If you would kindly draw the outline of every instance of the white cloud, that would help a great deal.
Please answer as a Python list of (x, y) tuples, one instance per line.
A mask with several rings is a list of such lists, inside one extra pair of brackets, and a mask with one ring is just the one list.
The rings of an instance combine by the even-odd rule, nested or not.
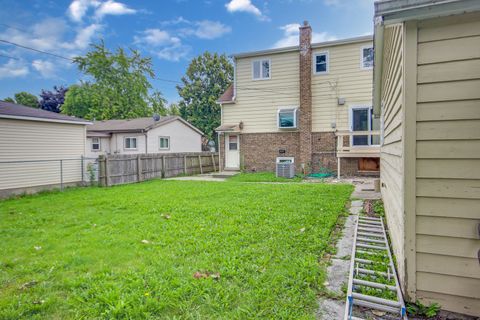
[(168, 32), (163, 30), (157, 29), (145, 29), (141, 34), (141, 36), (135, 36), (134, 38), (134, 42), (138, 44), (144, 43), (149, 45), (156, 46), (165, 45), (170, 43), (172, 38)]
[(190, 51), (190, 47), (179, 43), (178, 44), (163, 48), (155, 54), (161, 59), (172, 61), (178, 61), (187, 57), (187, 56)]
[(218, 38), (222, 36), (227, 33), (231, 32), (231, 27), (227, 26), (222, 23), (217, 21), (204, 20), (202, 21), (194, 22), (194, 28), (182, 29), (182, 33), (186, 35), (194, 35), (199, 38), (204, 39), (213, 39)]
[[(283, 38), (279, 40), (274, 44), (273, 48), (278, 48), (291, 46), (295, 46), (299, 45), (299, 32), (300, 24), (296, 23), (288, 24), (279, 28), (284, 32)], [(313, 31), (312, 36), (312, 42), (315, 43), (335, 40), (338, 38), (326, 32), (317, 33)]]
[(54, 64), (50, 61), (37, 59), (32, 62), (32, 67), (38, 72), (39, 72), (42, 77), (47, 78), (52, 78), (56, 77), (56, 73), (55, 72), (56, 68)]
[(26, 75), (30, 73), (28, 68), (24, 63), (16, 61), (16, 60), (11, 59), (6, 63), (0, 66), (0, 79), (3, 78), (12, 78), (21, 77)]
[(258, 17), (261, 18), (265, 18), (262, 13), (256, 6), (251, 3), (251, 0), (231, 0), (230, 2), (225, 5), (228, 11), (232, 13), (237, 12), (244, 12), (253, 14)]
[(97, 17), (101, 18), (106, 15), (119, 15), (132, 14), (136, 13), (136, 10), (130, 8), (124, 4), (119, 2), (116, 2), (112, 0), (108, 0), (108, 1), (102, 3), (96, 11), (95, 13)]
[(112, 0), (103, 1), (97, 0), (73, 0), (69, 6), (67, 13), (71, 20), (78, 22), (82, 22), (84, 17), (87, 13), (89, 9), (93, 9), (95, 17), (100, 20), (107, 15), (118, 15), (133, 14), (137, 12), (137, 11), (129, 7), (123, 3)]
[(158, 29), (146, 29), (138, 36), (134, 36), (134, 43), (143, 46), (150, 52), (156, 55), (161, 59), (172, 61), (178, 61), (186, 57), (190, 50), (190, 47), (183, 45), (181, 39), (175, 36), (171, 36), (169, 32), (164, 30)]

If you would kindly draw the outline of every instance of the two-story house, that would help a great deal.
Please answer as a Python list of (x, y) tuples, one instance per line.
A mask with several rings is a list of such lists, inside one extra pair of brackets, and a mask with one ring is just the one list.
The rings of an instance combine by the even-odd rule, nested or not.
[(311, 28), (306, 21), (300, 29), (299, 46), (287, 47), (233, 55), (234, 65), (234, 84), (218, 99), (221, 106), (221, 126), (217, 128), (220, 143), (219, 148), (223, 169), (231, 169), (253, 171), (274, 171), (277, 162), (294, 162), (298, 172), (337, 171), (343, 175), (378, 174), (379, 166), (379, 137), (380, 121), (372, 116), (372, 94), (373, 42), (371, 36), (366, 36), (320, 43), (311, 43), (312, 33)]

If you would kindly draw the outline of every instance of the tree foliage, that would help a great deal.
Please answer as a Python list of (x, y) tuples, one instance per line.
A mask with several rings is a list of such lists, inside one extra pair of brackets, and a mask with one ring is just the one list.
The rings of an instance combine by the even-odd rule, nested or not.
[(54, 86), (53, 91), (47, 90), (42, 90), (40, 96), (41, 97), (40, 104), (41, 109), (53, 112), (60, 113), (61, 111), (61, 107), (64, 103), (65, 99), (65, 95), (68, 90), (69, 89), (62, 86)]
[(14, 93), (14, 98), (8, 97), (4, 99), (4, 101), (18, 104), (34, 108), (39, 108), (39, 103), (38, 98), (34, 95), (30, 93), (23, 91), (15, 94)]
[(179, 104), (179, 109), (182, 117), (204, 132), (210, 140), (215, 137), (214, 130), (220, 123), (220, 107), (216, 102), (219, 97), (228, 87), (232, 83), (233, 77), (233, 66), (226, 55), (213, 54), (206, 52), (191, 61), (185, 75), (181, 80), (183, 84), (177, 86), (178, 92), (182, 99)]
[(90, 119), (104, 120), (109, 119), (125, 119), (150, 116), (158, 110), (162, 111), (165, 102), (159, 91), (150, 96), (149, 91), (152, 87), (148, 79), (154, 77), (151, 58), (143, 58), (137, 50), (131, 50), (128, 54), (121, 47), (112, 53), (105, 47), (104, 42), (97, 44), (92, 44), (92, 50), (84, 56), (73, 58), (79, 70), (92, 80), (83, 81), (78, 85), (71, 86), (66, 95), (62, 111), (67, 114)]

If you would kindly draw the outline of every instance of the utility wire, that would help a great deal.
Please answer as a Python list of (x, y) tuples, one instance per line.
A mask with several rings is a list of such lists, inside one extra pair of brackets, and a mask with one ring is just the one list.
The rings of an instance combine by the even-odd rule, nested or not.
[(8, 41), (9, 40), (0, 39), (0, 43), (1, 42), (19, 47), (25, 49), (52, 56), (70, 61), (73, 61), (73, 59), (63, 56), (45, 51), (40, 50), (26, 46), (25, 46), (15, 43)]
[(2, 23), (0, 23), (0, 25), (4, 26), (8, 28), (17, 30), (23, 32), (28, 32), (27, 30), (16, 27), (8, 24)]
[(21, 60), (18, 58), (2, 54), (0, 54), (0, 57), (3, 57), (16, 60)]

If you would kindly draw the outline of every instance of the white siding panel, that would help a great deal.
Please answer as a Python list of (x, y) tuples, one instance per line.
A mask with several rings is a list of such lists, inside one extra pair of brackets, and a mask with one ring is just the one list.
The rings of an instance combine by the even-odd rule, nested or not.
[[(0, 119), (0, 161), (50, 160), (57, 159), (76, 159), (62, 161), (63, 169), (63, 182), (65, 183), (81, 181), (81, 157), (85, 151), (85, 126), (59, 123), (5, 119)], [(31, 163), (0, 163), (0, 190), (39, 186), (60, 183), (60, 161), (47, 161)]]

